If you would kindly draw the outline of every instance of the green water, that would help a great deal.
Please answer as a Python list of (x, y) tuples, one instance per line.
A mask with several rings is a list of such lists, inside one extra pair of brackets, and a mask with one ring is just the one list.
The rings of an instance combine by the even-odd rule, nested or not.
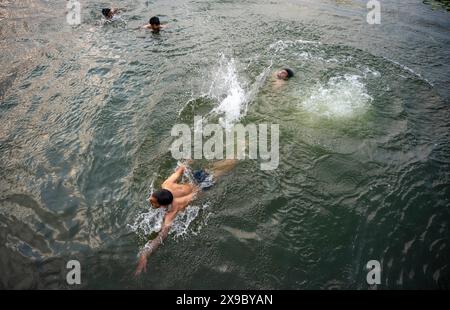
[[(381, 25), (366, 24), (366, 1), (186, 1), (121, 1), (123, 22), (102, 24), (99, 10), (108, 3), (82, 0), (82, 25), (73, 28), (65, 22), (65, 1), (0, 1), (0, 263), (0, 288), (232, 289), (367, 289), (365, 263), (375, 258), (382, 266), (380, 289), (408, 289), (449, 288), (450, 106), (450, 13), (420, 1), (382, 1)], [(133, 278), (137, 254), (147, 237), (153, 236), (161, 214), (149, 210), (145, 199), (177, 166), (170, 152), (172, 126), (177, 123), (192, 123), (195, 115), (207, 116), (213, 122), (221, 117), (236, 123), (271, 123), (280, 124), (280, 163), (276, 170), (262, 171), (257, 160), (243, 160), (198, 200), (178, 220), (167, 242), (149, 259), (148, 272), (138, 279)], [(274, 70), (289, 65), (297, 74), (280, 89), (274, 89), (269, 76)], [(82, 285), (70, 286), (66, 283), (66, 262), (72, 259), (80, 260)], [(156, 13), (169, 26), (157, 36), (138, 28)]]

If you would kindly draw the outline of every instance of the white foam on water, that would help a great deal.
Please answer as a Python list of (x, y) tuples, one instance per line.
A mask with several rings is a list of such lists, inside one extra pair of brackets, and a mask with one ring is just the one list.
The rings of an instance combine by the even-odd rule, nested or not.
[(301, 103), (301, 107), (307, 111), (320, 117), (331, 118), (347, 118), (362, 114), (367, 111), (373, 98), (367, 94), (364, 83), (361, 81), (362, 77), (358, 75), (354, 75), (346, 74), (347, 75), (332, 78), (324, 85), (318, 83), (313, 89), (309, 97)]
[[(142, 213), (137, 216), (133, 224), (128, 225), (129, 229), (139, 235), (143, 236), (147, 236), (160, 231), (162, 226), (164, 216), (166, 212), (164, 208), (152, 209), (151, 207), (148, 212)], [(170, 234), (173, 234), (175, 238), (185, 235), (192, 231), (195, 235), (197, 232), (189, 228), (191, 224), (198, 216), (200, 210), (209, 207), (205, 204), (201, 206), (189, 206), (183, 211), (178, 213), (170, 229)]]
[(220, 121), (221, 125), (226, 128), (230, 127), (241, 118), (241, 113), (247, 100), (246, 93), (244, 89), (243, 82), (239, 81), (234, 59), (227, 60), (224, 54), (221, 54), (218, 67), (213, 77), (207, 96), (218, 102), (218, 105), (210, 112), (221, 116)]
[(154, 209), (150, 207), (148, 212), (140, 213), (136, 218), (133, 224), (129, 224), (128, 226), (130, 230), (140, 235), (146, 236), (151, 234), (154, 232), (159, 232), (161, 228), (165, 211), (163, 208)]
[(381, 73), (376, 70), (372, 69), (368, 67), (358, 67), (363, 70), (364, 78), (372, 77), (377, 78), (381, 77)]
[(318, 41), (314, 41), (298, 39), (299, 40), (280, 40), (273, 43), (269, 46), (269, 50), (272, 50), (277, 53), (278, 52), (282, 51), (287, 48), (298, 45), (321, 45), (322, 43)]
[(113, 23), (120, 23), (127, 24), (127, 21), (119, 15), (112, 15), (114, 16), (110, 19), (107, 19), (103, 17), (101, 18), (100, 23), (101, 25), (105, 25)]
[(207, 207), (207, 204), (201, 206), (188, 206), (183, 212), (179, 212), (172, 226), (171, 231), (175, 236), (177, 238), (185, 235), (189, 232), (196, 233), (190, 226), (193, 221), (198, 217), (200, 210)]
[(336, 64), (337, 63), (341, 63), (341, 64), (346, 61), (348, 61), (348, 58), (343, 60), (339, 60), (336, 58), (335, 57), (328, 59), (325, 58), (320, 56), (314, 55), (312, 53), (305, 51), (303, 51), (299, 53), (293, 53), (299, 60), (308, 61), (314, 61), (326, 63), (332, 63)]
[(246, 115), (249, 104), (263, 84), (271, 68), (271, 64), (262, 71), (256, 79), (255, 82), (250, 85), (238, 75), (237, 67), (234, 58), (228, 59), (224, 54), (220, 54), (219, 62), (208, 91), (206, 96), (218, 102), (217, 105), (210, 113), (211, 114), (220, 116), (219, 121), (224, 128), (229, 129), (244, 116)]

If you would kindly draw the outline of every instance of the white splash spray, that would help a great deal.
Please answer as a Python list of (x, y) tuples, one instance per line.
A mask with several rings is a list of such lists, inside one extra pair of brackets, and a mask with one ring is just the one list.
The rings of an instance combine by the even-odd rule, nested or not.
[(365, 85), (361, 81), (362, 77), (358, 75), (351, 75), (347, 74), (345, 75), (331, 78), (325, 85), (318, 83), (313, 89), (309, 97), (301, 103), (301, 107), (307, 111), (320, 117), (333, 118), (347, 118), (362, 114), (368, 109), (373, 98), (366, 93)]
[(246, 115), (249, 103), (253, 100), (259, 89), (263, 84), (271, 68), (271, 64), (262, 71), (251, 85), (250, 85), (238, 75), (237, 67), (234, 58), (228, 59), (224, 54), (220, 54), (219, 63), (214, 75), (208, 92), (206, 96), (214, 100), (219, 104), (210, 112), (210, 115), (219, 115), (219, 123), (225, 128), (230, 128), (243, 117)]
[[(147, 212), (139, 214), (132, 225), (128, 225), (129, 229), (139, 235), (143, 236), (147, 236), (160, 231), (165, 213), (164, 208), (151, 209)], [(171, 227), (170, 234), (173, 234), (175, 238), (185, 235), (192, 231), (195, 235), (194, 229), (190, 227), (192, 222), (198, 217), (199, 211), (206, 208), (209, 206), (205, 204), (201, 206), (189, 206), (182, 212), (178, 213)], [(200, 229), (201, 225), (197, 228)]]

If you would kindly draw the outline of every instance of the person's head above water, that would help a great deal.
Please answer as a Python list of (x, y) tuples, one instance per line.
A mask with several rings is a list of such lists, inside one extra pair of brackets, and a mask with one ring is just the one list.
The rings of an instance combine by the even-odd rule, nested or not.
[(103, 8), (102, 10), (102, 14), (105, 18), (109, 19), (113, 17), (114, 13), (113, 10), (112, 10), (109, 8)]
[(151, 17), (149, 21), (149, 24), (152, 25), (160, 25), (160, 21), (158, 17), (156, 16), (152, 17)]
[(149, 199), (149, 201), (153, 208), (167, 207), (171, 204), (173, 200), (173, 196), (171, 192), (170, 191), (165, 189), (161, 189), (153, 193)]
[(159, 31), (161, 27), (161, 24), (159, 18), (156, 16), (152, 17), (151, 17), (149, 21), (150, 28), (154, 31)]
[(290, 69), (289, 68), (285, 68), (278, 71), (276, 75), (278, 79), (281, 79), (286, 80), (294, 76), (294, 72)]

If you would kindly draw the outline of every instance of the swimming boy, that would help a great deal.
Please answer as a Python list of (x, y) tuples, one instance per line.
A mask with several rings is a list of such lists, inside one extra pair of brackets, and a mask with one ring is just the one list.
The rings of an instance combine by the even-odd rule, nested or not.
[(272, 79), (274, 88), (277, 89), (284, 85), (287, 80), (294, 76), (294, 74), (293, 70), (288, 68), (284, 68), (274, 73)]
[(152, 32), (157, 33), (163, 28), (166, 26), (161, 25), (160, 21), (158, 17), (154, 16), (155, 17), (150, 18), (149, 23), (143, 26), (142, 28), (151, 29)]
[(112, 20), (114, 16), (118, 14), (119, 13), (119, 9), (117, 8), (103, 8), (102, 11), (102, 15), (108, 20)]
[(139, 260), (135, 275), (139, 275), (142, 271), (146, 271), (147, 262), (148, 256), (152, 254), (163, 242), (167, 237), (171, 226), (178, 212), (183, 211), (201, 190), (205, 190), (211, 187), (217, 178), (232, 169), (236, 165), (236, 160), (232, 160), (226, 159), (213, 164), (211, 171), (204, 169), (192, 172), (192, 176), (194, 180), (195, 184), (181, 184), (177, 182), (188, 168), (184, 165), (180, 165), (173, 174), (162, 183), (162, 189), (155, 192), (149, 197), (149, 202), (153, 208), (164, 208), (167, 210), (163, 220), (162, 228), (155, 239), (147, 242), (141, 251)]
[(285, 68), (280, 70), (275, 73), (276, 78), (282, 80), (287, 80), (292, 77), (294, 76), (294, 72), (290, 69), (289, 68)]

